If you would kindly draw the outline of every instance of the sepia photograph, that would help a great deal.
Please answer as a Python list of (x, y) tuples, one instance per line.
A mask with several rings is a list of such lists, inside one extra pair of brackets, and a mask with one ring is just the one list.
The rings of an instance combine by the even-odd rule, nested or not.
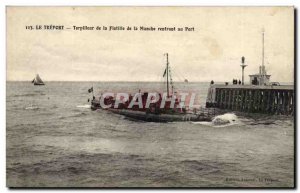
[(238, 188), (295, 188), (295, 153), (295, 99), (295, 8), (291, 6), (224, 6), (212, 7), (188, 6), (6, 6), (6, 187), (11, 188)]

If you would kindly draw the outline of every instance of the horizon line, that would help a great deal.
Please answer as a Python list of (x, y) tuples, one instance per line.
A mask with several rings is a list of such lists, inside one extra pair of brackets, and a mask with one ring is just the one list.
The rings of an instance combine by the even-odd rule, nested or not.
[[(42, 81), (45, 82), (80, 82), (105, 82), (103, 83), (108, 82), (123, 83), (121, 82), (128, 83), (135, 83), (139, 82), (146, 83), (150, 82), (155, 83), (167, 83), (164, 81), (143, 81), (145, 80), (139, 81), (135, 81), (125, 80), (127, 81), (121, 80), (113, 80), (109, 81), (95, 80), (79, 80), (81, 81), (75, 80), (52, 80), (50, 81)], [(208, 81), (207, 80), (203, 81), (190, 81), (186, 82), (182, 81), (172, 81), (175, 83), (197, 83), (201, 82), (210, 83), (211, 81), (212, 80)], [(26, 82), (31, 83), (31, 80), (6, 80), (6, 82)], [(283, 81), (278, 83), (286, 83), (295, 85), (295, 81)], [(219, 83), (224, 83), (228, 82), (230, 85), (231, 81), (214, 81), (214, 84)], [(244, 83), (248, 84), (251, 82), (246, 82)]]
[[(106, 81), (100, 80), (51, 80), (49, 81), (42, 81), (45, 82), (159, 82), (164, 83), (164, 81), (144, 81), (146, 80), (139, 81), (123, 80), (112, 80), (108, 81), (104, 80)], [(6, 82), (30, 82), (33, 80), (6, 80)], [(190, 82), (209, 82), (212, 80), (208, 81), (204, 80), (206, 81), (187, 81)], [(185, 82), (183, 81), (172, 81), (175, 82)]]

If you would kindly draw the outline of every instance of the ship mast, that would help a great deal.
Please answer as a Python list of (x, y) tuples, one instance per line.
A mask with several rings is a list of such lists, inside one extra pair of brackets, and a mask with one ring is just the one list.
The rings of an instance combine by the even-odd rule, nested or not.
[(265, 56), (264, 49), (264, 34), (265, 32), (263, 27), (262, 32), (262, 68), (261, 66), (262, 80), (263, 82), (260, 81), (260, 85), (262, 82), (262, 85), (265, 84), (266, 78), (266, 72), (264, 62), (264, 54)]
[(167, 83), (167, 96), (169, 99), (169, 73), (168, 75), (169, 68), (168, 53), (166, 53), (167, 62), (166, 65), (166, 69)]
[(264, 28), (262, 31), (262, 66), (264, 70)]

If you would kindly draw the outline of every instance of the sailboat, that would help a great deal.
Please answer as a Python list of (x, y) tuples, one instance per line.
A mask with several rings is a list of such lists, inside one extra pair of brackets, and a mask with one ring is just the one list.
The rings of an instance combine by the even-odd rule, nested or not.
[(40, 77), (38, 73), (36, 76), (32, 81), (33, 84), (36, 85), (45, 85), (41, 78)]

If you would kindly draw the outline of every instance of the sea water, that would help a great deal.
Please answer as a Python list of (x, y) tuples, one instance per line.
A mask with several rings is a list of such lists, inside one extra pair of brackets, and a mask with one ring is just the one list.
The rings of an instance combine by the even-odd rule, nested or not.
[[(86, 91), (93, 86), (95, 95), (108, 91), (117, 92), (134, 92), (161, 89), (165, 86), (159, 83), (134, 82), (130, 83), (120, 82), (46, 82), (46, 86), (34, 86), (28, 82), (7, 82), (6, 105), (6, 152), (7, 186), (14, 187), (290, 187), (294, 185), (294, 121), (292, 116), (272, 116), (256, 114), (247, 115), (236, 112), (228, 112), (224, 115), (219, 115), (218, 119), (225, 121), (220, 124), (214, 122), (189, 122), (155, 123), (129, 120), (122, 116), (102, 110), (91, 111), (88, 99), (93, 96)], [(204, 106), (209, 83), (180, 83), (174, 88), (183, 91), (192, 91), (197, 93), (197, 105)]]

